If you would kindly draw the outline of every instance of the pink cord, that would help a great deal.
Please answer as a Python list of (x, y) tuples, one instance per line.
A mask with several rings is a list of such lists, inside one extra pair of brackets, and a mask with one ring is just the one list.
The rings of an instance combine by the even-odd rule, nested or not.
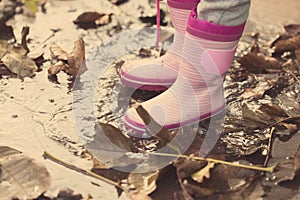
[(156, 50), (159, 51), (159, 47), (160, 35), (160, 0), (156, 0), (157, 14), (156, 20), (157, 28), (156, 43)]

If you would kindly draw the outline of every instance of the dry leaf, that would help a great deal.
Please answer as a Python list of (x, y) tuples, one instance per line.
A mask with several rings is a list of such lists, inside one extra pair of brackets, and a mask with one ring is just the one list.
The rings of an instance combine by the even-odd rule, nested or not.
[(78, 40), (74, 42), (74, 47), (71, 53), (68, 57), (68, 67), (67, 65), (65, 69), (66, 73), (70, 75), (74, 78), (79, 74), (80, 74), (86, 70), (85, 61), (85, 49), (84, 42), (82, 38), (79, 38)]
[(84, 12), (76, 18), (77, 19), (73, 21), (75, 24), (81, 28), (87, 29), (92, 28), (96, 28), (96, 27), (101, 25), (105, 25), (111, 22), (111, 14), (105, 14), (101, 13), (101, 14), (97, 12)]
[(67, 61), (68, 59), (68, 53), (64, 51), (61, 47), (54, 43), (54, 45), (53, 43), (50, 47), (50, 52), (52, 59), (55, 59)]
[(249, 52), (249, 53), (239, 59), (238, 60), (242, 67), (244, 67), (250, 72), (256, 74), (264, 73), (269, 72), (277, 72), (282, 70), (281, 63), (280, 61), (275, 58), (265, 55), (261, 53), (257, 53)]
[(288, 51), (293, 51), (299, 48), (300, 48), (300, 35), (295, 35), (297, 36), (291, 37), (287, 39), (278, 40), (274, 45), (274, 49), (276, 53), (282, 53)]
[(267, 82), (268, 81), (262, 82), (262, 81), (258, 83), (255, 88), (247, 88), (245, 89), (243, 94), (240, 96), (245, 99), (251, 98), (255, 100), (258, 99), (260, 99), (265, 93), (267, 91), (272, 87), (271, 83)]
[(0, 189), (1, 199), (34, 199), (36, 198), (49, 189), (51, 180), (49, 173), (45, 167), (39, 163), (32, 159), (24, 155), (20, 152), (16, 150), (6, 146), (0, 146)]
[(20, 77), (32, 77), (38, 69), (38, 68), (35, 63), (32, 59), (26, 56), (20, 54), (14, 53), (7, 53), (1, 59), (5, 66), (12, 72), (16, 74)]
[(67, 65), (66, 64), (62, 62), (59, 62), (54, 65), (50, 66), (50, 68), (48, 70), (48, 74), (51, 76), (58, 74), (59, 72), (65, 69)]
[(209, 179), (210, 177), (210, 171), (215, 165), (215, 163), (213, 162), (208, 162), (206, 166), (198, 171), (192, 174), (191, 176), (193, 180), (199, 183), (203, 183), (202, 182), (204, 178)]

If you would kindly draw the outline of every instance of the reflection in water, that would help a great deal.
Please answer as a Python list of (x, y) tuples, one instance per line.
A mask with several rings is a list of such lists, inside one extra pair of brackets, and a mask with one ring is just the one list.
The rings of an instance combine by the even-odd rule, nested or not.
[[(125, 149), (116, 144), (116, 137), (108, 137), (107, 129), (98, 123), (108, 123), (114, 126), (118, 130), (129, 137), (136, 146), (137, 150), (144, 152), (155, 151), (157, 153), (178, 155), (178, 157), (188, 149), (193, 141), (198, 131), (198, 123), (193, 124), (179, 129), (172, 141), (162, 148), (157, 149), (157, 141), (147, 135), (137, 135), (124, 128), (123, 121), (123, 116), (129, 106), (159, 93), (147, 93), (123, 86), (120, 81), (119, 74), (119, 69), (126, 60), (140, 59), (137, 52), (140, 48), (151, 47), (155, 44), (156, 32), (154, 28), (147, 28), (140, 30), (136, 30), (126, 31), (113, 37), (109, 41), (104, 43), (96, 48), (94, 50), (87, 60), (87, 65), (88, 71), (83, 74), (75, 83), (73, 107), (74, 105), (74, 114), (78, 133), (82, 139), (86, 142), (86, 146), (91, 153), (102, 162), (109, 166), (123, 171), (146, 172), (151, 172), (166, 166), (177, 157), (160, 156), (151, 154), (129, 152)], [(216, 135), (216, 131), (220, 126), (224, 118), (224, 113), (215, 117), (209, 121), (207, 136), (203, 142), (204, 146), (200, 148), (201, 155), (205, 156), (212, 148), (218, 140), (220, 130)], [(163, 44), (166, 49), (170, 46), (171, 42), (167, 39)], [(132, 96), (139, 98), (134, 100)]]

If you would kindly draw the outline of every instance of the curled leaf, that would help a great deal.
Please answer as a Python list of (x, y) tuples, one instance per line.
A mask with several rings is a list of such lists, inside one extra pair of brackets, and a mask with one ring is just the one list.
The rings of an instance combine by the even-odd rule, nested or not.
[(56, 63), (57, 64), (51, 66), (48, 70), (48, 73), (50, 76), (58, 74), (59, 72), (65, 69), (66, 65), (66, 64), (62, 62), (60, 62)]
[(60, 60), (66, 60), (64, 61), (68, 60), (68, 53), (61, 48), (61, 47), (54, 43), (54, 45), (53, 43), (50, 47), (50, 53), (52, 58)]
[(71, 53), (68, 57), (68, 67), (67, 65), (65, 69), (66, 73), (70, 75), (74, 78), (79, 74), (86, 70), (85, 61), (85, 49), (84, 42), (82, 38), (79, 38), (78, 40), (74, 42), (74, 47)]

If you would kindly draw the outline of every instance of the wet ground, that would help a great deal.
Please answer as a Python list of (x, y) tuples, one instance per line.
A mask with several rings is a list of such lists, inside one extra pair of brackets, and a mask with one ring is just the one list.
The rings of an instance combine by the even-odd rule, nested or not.
[[(52, 179), (52, 185), (45, 195), (55, 196), (60, 189), (67, 187), (86, 197), (90, 194), (95, 199), (117, 199), (117, 194), (113, 186), (95, 179), (87, 177), (58, 165), (48, 160), (44, 160), (42, 156), (43, 152), (47, 151), (56, 156), (79, 167), (86, 169), (92, 168), (93, 162), (85, 158), (80, 158), (83, 154), (83, 143), (78, 136), (72, 109), (73, 93), (69, 92), (67, 76), (63, 73), (59, 74), (60, 85), (49, 82), (47, 78), (47, 70), (50, 64), (49, 62), (44, 64), (42, 72), (37, 72), (35, 78), (15, 79), (0, 79), (0, 119), (1, 123), (0, 132), (0, 145), (10, 146), (43, 163), (50, 172)], [(72, 48), (73, 42), (80, 36), (84, 36), (87, 58), (95, 52), (94, 48), (110, 38), (110, 36), (129, 29), (141, 28), (145, 25), (137, 19), (141, 13), (135, 10), (143, 10), (150, 15), (155, 14), (155, 8), (150, 8), (146, 0), (141, 1), (133, 0), (119, 6), (114, 5), (107, 1), (97, 1), (69, 0), (65, 1), (49, 0), (46, 5), (47, 13), (37, 12), (35, 18), (28, 17), (24, 14), (18, 14), (7, 23), (13, 26), (17, 39), (20, 40), (21, 29), (25, 24), (30, 27), (29, 37), (32, 41), (28, 44), (32, 54), (44, 52), (47, 59), (49, 55), (49, 46), (54, 42), (58, 43), (62, 48), (69, 52)], [(284, 1), (274, 0), (262, 1), (253, 0), (248, 23), (240, 47), (246, 49), (252, 42), (248, 37), (251, 33), (260, 32), (261, 43), (266, 44), (273, 41), (279, 33), (283, 33), (283, 25), (294, 23), (299, 23), (300, 15), (300, 2), (293, 0)], [(88, 30), (79, 29), (71, 22), (84, 11), (97, 11), (103, 13), (113, 13), (112, 22), (106, 26)], [(120, 199), (127, 199), (124, 195)], [(165, 20), (169, 20), (168, 16)]]

